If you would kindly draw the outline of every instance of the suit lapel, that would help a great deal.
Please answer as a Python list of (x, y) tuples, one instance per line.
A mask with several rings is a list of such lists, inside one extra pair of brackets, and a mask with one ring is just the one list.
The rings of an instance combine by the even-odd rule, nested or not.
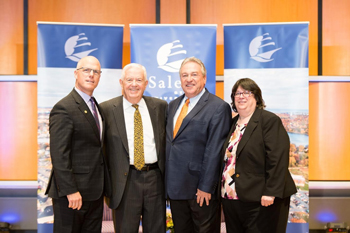
[(116, 125), (124, 147), (127, 152), (129, 153), (129, 151), (127, 139), (127, 135), (126, 131), (124, 114), (123, 105), (123, 96), (120, 96), (119, 98), (118, 96), (113, 104), (114, 105), (113, 112)]
[(79, 109), (85, 117), (93, 129), (93, 130), (95, 134), (98, 138), (100, 141), (100, 134), (94, 118), (89, 107), (87, 105), (81, 96), (73, 89), (73, 90), (71, 93), (77, 104)]
[[(146, 103), (148, 110), (151, 119), (152, 125), (155, 141), (156, 148), (157, 154), (157, 158), (159, 154), (159, 147), (160, 149), (159, 142), (159, 137), (160, 137), (158, 129), (159, 122), (158, 121), (158, 112), (156, 107), (152, 99), (148, 97), (143, 97)], [(159, 161), (159, 158), (158, 159)]]
[(260, 109), (256, 109), (253, 114), (251, 118), (248, 123), (247, 127), (238, 145), (236, 153), (237, 158), (239, 158), (239, 156), (242, 150), (246, 144), (249, 140), (251, 136), (258, 124), (261, 113), (261, 111)]
[(228, 147), (229, 141), (231, 137), (231, 136), (234, 131), (236, 127), (236, 124), (238, 119), (238, 115), (234, 117), (233, 120), (231, 127), (231, 128), (227, 137), (224, 144), (223, 148), (226, 152), (226, 148)]
[(207, 103), (208, 101), (209, 96), (209, 92), (206, 90), (203, 95), (199, 100), (195, 106), (186, 116), (183, 121), (177, 134), (175, 138), (179, 136), (181, 133), (186, 127), (188, 125), (192, 118), (196, 116), (203, 108)]

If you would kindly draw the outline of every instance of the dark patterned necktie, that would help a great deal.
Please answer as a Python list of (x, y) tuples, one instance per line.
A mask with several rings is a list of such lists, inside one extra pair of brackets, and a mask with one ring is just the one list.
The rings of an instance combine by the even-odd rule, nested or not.
[(131, 105), (136, 109), (134, 115), (134, 166), (140, 171), (145, 164), (144, 157), (144, 148), (143, 131), (142, 120), (141, 115), (139, 111), (139, 107), (137, 104)]
[(99, 136), (101, 132), (99, 120), (96, 108), (95, 103), (94, 97), (91, 97), (90, 99), (93, 112), (93, 114), (96, 124), (98, 128), (99, 134)]

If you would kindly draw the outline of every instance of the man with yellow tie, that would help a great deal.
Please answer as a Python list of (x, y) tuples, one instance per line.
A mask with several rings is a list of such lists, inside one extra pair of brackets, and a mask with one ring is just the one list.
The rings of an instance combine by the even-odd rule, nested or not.
[(120, 83), (123, 95), (112, 99), (105, 102), (100, 105), (106, 119), (104, 148), (112, 187), (112, 193), (111, 197), (106, 199), (108, 206), (112, 209), (114, 226), (116, 233), (138, 232), (140, 221), (142, 215), (142, 225), (144, 233), (156, 233), (165, 232), (165, 207), (164, 184), (165, 142), (165, 126), (166, 120), (167, 102), (159, 99), (145, 96), (143, 94), (148, 83), (146, 71), (145, 67), (139, 64), (132, 63), (127, 65), (123, 68)]
[(168, 110), (168, 117), (166, 129), (166, 197), (170, 199), (170, 203), (175, 230), (175, 232), (186, 233), (198, 232), (203, 233), (215, 233), (220, 232), (220, 206), (218, 192), (220, 176), (220, 172), (221, 150), (231, 126), (231, 109), (228, 103), (210, 93), (204, 88), (206, 83), (206, 70), (202, 61), (194, 57), (184, 59), (180, 68), (180, 74), (181, 86), (185, 94), (170, 102)]

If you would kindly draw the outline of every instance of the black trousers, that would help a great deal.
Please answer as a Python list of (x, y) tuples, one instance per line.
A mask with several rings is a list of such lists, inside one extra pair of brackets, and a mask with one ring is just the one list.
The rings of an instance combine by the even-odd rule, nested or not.
[(234, 200), (222, 199), (222, 202), (226, 225), (227, 233), (281, 233), (286, 232), (289, 211), (290, 201), (290, 197), (285, 198), (281, 199), (276, 197), (272, 206), (266, 207), (262, 206), (260, 202), (243, 202), (239, 200)]
[(131, 169), (128, 176), (128, 180), (125, 189), (121, 202), (117, 209), (112, 210), (115, 233), (137, 233), (140, 225), (140, 218), (142, 215), (142, 227), (144, 233), (164, 233), (166, 228), (165, 211), (166, 211), (165, 206), (164, 185), (162, 176), (159, 168), (148, 171), (139, 171)]
[(221, 222), (221, 208), (219, 200), (210, 200), (208, 207), (204, 202), (202, 207), (200, 207), (196, 200), (170, 200), (170, 203), (175, 232), (184, 233), (220, 233)]
[(102, 226), (103, 210), (103, 196), (97, 200), (93, 201), (84, 201), (80, 210), (74, 210), (68, 207), (69, 203), (67, 198), (52, 199), (53, 203), (54, 217), (54, 233), (101, 233)]

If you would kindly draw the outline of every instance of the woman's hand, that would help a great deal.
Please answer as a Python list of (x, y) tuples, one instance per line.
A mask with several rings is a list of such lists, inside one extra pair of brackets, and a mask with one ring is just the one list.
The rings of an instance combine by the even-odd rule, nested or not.
[(273, 204), (274, 202), (275, 197), (271, 196), (262, 196), (261, 201), (261, 205), (267, 207)]

